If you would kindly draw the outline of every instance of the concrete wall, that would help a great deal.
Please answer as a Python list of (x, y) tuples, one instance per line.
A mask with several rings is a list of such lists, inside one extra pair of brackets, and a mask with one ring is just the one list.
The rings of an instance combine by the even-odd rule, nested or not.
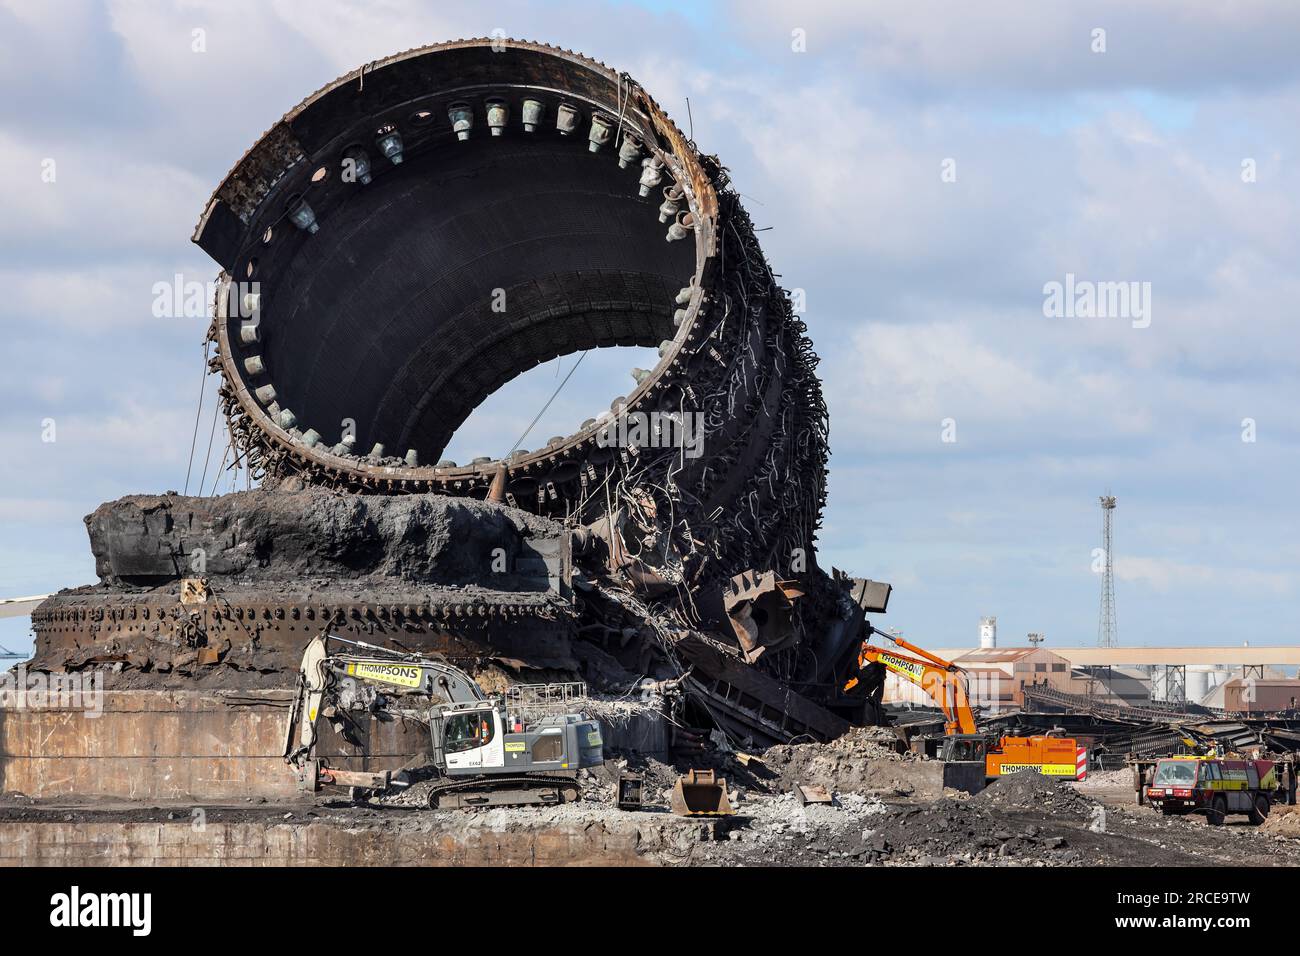
[(294, 778), (282, 760), (290, 693), (273, 691), (240, 696), (184, 691), (105, 691), (102, 713), (97, 717), (82, 709), (32, 709), (0, 708), (0, 792), (47, 798), (67, 796), (108, 797), (138, 800), (242, 800), (248, 797), (280, 798), (295, 794)]
[[(29, 709), (0, 706), (0, 794), (22, 794), (36, 799), (111, 798), (139, 801), (243, 802), (249, 798), (292, 799), (297, 795), (295, 777), (282, 758), (292, 693), (288, 691), (224, 692), (136, 690), (104, 692), (102, 714), (92, 717), (83, 709)], [(342, 769), (375, 771), (425, 763), (430, 743), (426, 727), (409, 721), (372, 719), (360, 727), (366, 757), (335, 736), (326, 721), (319, 724), (319, 755), (334, 755), (333, 765)], [(631, 748), (662, 754), (669, 749), (669, 726), (655, 714), (614, 714), (601, 720), (607, 748)]]
[(467, 826), (459, 815), (418, 828), (344, 825), (336, 823), (221, 822), (194, 829), (186, 818), (176, 822), (0, 821), (0, 866), (243, 865), (290, 866), (378, 865), (389, 866), (424, 866), (639, 865), (678, 862), (688, 856), (698, 839), (699, 824), (661, 814), (624, 814), (608, 822), (501, 828)]

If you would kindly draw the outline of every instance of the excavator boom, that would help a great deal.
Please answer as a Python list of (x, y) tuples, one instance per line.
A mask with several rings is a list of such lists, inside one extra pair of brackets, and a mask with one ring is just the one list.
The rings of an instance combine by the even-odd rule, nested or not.
[[(431, 698), (441, 698), (452, 704), (475, 703), (486, 699), (480, 687), (461, 670), (443, 662), (414, 655), (402, 654), (359, 641), (352, 641), (332, 635), (323, 635), (312, 640), (305, 651), (301, 667), (300, 695), (295, 710), (305, 717), (300, 723), (299, 746), (309, 748), (315, 741), (315, 723), (330, 676), (355, 678), (366, 683), (418, 694)], [(331, 640), (378, 653), (371, 656), (360, 654), (331, 654), (326, 644)]]
[[(1004, 737), (992, 742), (980, 735), (970, 705), (965, 672), (960, 666), (893, 635), (881, 631), (864, 622), (866, 636), (859, 652), (858, 665), (859, 672), (870, 664), (877, 664), (921, 687), (940, 707), (945, 716), (945, 734), (944, 759), (957, 761), (984, 760), (987, 777), (998, 777), (1021, 771), (1033, 771), (1046, 776), (1082, 778), (1086, 773), (1086, 750), (1077, 746), (1074, 739), (1048, 736)], [(919, 656), (914, 657), (886, 650), (869, 643), (873, 634), (879, 635)], [(858, 685), (859, 679), (855, 674), (844, 684), (845, 692)]]
[[(964, 674), (955, 665), (939, 666), (942, 659), (927, 655), (930, 660), (894, 653), (864, 642), (859, 653), (859, 669), (873, 663), (879, 663), (890, 671), (921, 687), (940, 707), (945, 716), (946, 733), (976, 734), (977, 729), (973, 713), (970, 707)], [(844, 686), (845, 691), (852, 689), (859, 681), (855, 675)]]

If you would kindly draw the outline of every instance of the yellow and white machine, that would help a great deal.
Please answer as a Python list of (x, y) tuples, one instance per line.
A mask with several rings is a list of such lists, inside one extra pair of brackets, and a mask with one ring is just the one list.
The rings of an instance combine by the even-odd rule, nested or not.
[[(328, 635), (310, 641), (302, 660), (298, 698), (291, 714), (286, 759), (299, 770), (300, 779), (321, 780), (362, 788), (382, 788), (390, 782), (388, 776), (333, 770), (316, 754), (317, 722), (322, 716), (342, 723), (347, 712), (382, 713), (401, 718), (427, 721), (432, 741), (432, 765), (439, 779), (428, 795), (431, 808), (557, 803), (578, 800), (577, 770), (603, 762), (603, 745), (599, 723), (581, 713), (531, 714), (524, 698), (487, 697), (470, 675), (446, 662)], [(581, 684), (545, 685), (541, 697), (559, 701), (586, 695)], [(360, 652), (329, 653), (329, 641), (350, 645)]]

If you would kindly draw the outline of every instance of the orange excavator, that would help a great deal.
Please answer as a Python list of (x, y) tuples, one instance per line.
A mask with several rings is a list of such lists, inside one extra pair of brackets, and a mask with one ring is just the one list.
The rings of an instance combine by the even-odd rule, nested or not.
[[(986, 776), (996, 777), (1027, 770), (1047, 776), (1080, 779), (1086, 775), (1086, 749), (1077, 746), (1075, 739), (1049, 736), (1016, 737), (1004, 736), (995, 741), (979, 732), (970, 702), (966, 673), (959, 665), (931, 653), (897, 636), (888, 634), (864, 621), (865, 637), (858, 655), (858, 672), (847, 680), (843, 688), (846, 693), (859, 685), (861, 672), (874, 663), (919, 686), (940, 706), (945, 718), (945, 735), (941, 757), (945, 761), (984, 761)], [(918, 656), (895, 653), (869, 643), (873, 633)]]

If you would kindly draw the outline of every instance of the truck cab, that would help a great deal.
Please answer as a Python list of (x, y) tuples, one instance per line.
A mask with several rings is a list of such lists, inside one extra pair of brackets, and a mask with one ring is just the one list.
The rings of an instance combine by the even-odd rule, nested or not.
[(1165, 815), (1204, 814), (1211, 825), (1222, 825), (1229, 814), (1246, 814), (1254, 825), (1262, 824), (1275, 800), (1286, 798), (1286, 789), (1281, 785), (1273, 761), (1257, 759), (1223, 759), (1215, 757), (1176, 756), (1158, 760), (1145, 793), (1151, 805)]
[(1197, 789), (1202, 777), (1200, 761), (1172, 758), (1158, 761), (1155, 765), (1151, 783), (1147, 791), (1148, 799), (1154, 807), (1167, 815), (1194, 812), (1197, 808)]

